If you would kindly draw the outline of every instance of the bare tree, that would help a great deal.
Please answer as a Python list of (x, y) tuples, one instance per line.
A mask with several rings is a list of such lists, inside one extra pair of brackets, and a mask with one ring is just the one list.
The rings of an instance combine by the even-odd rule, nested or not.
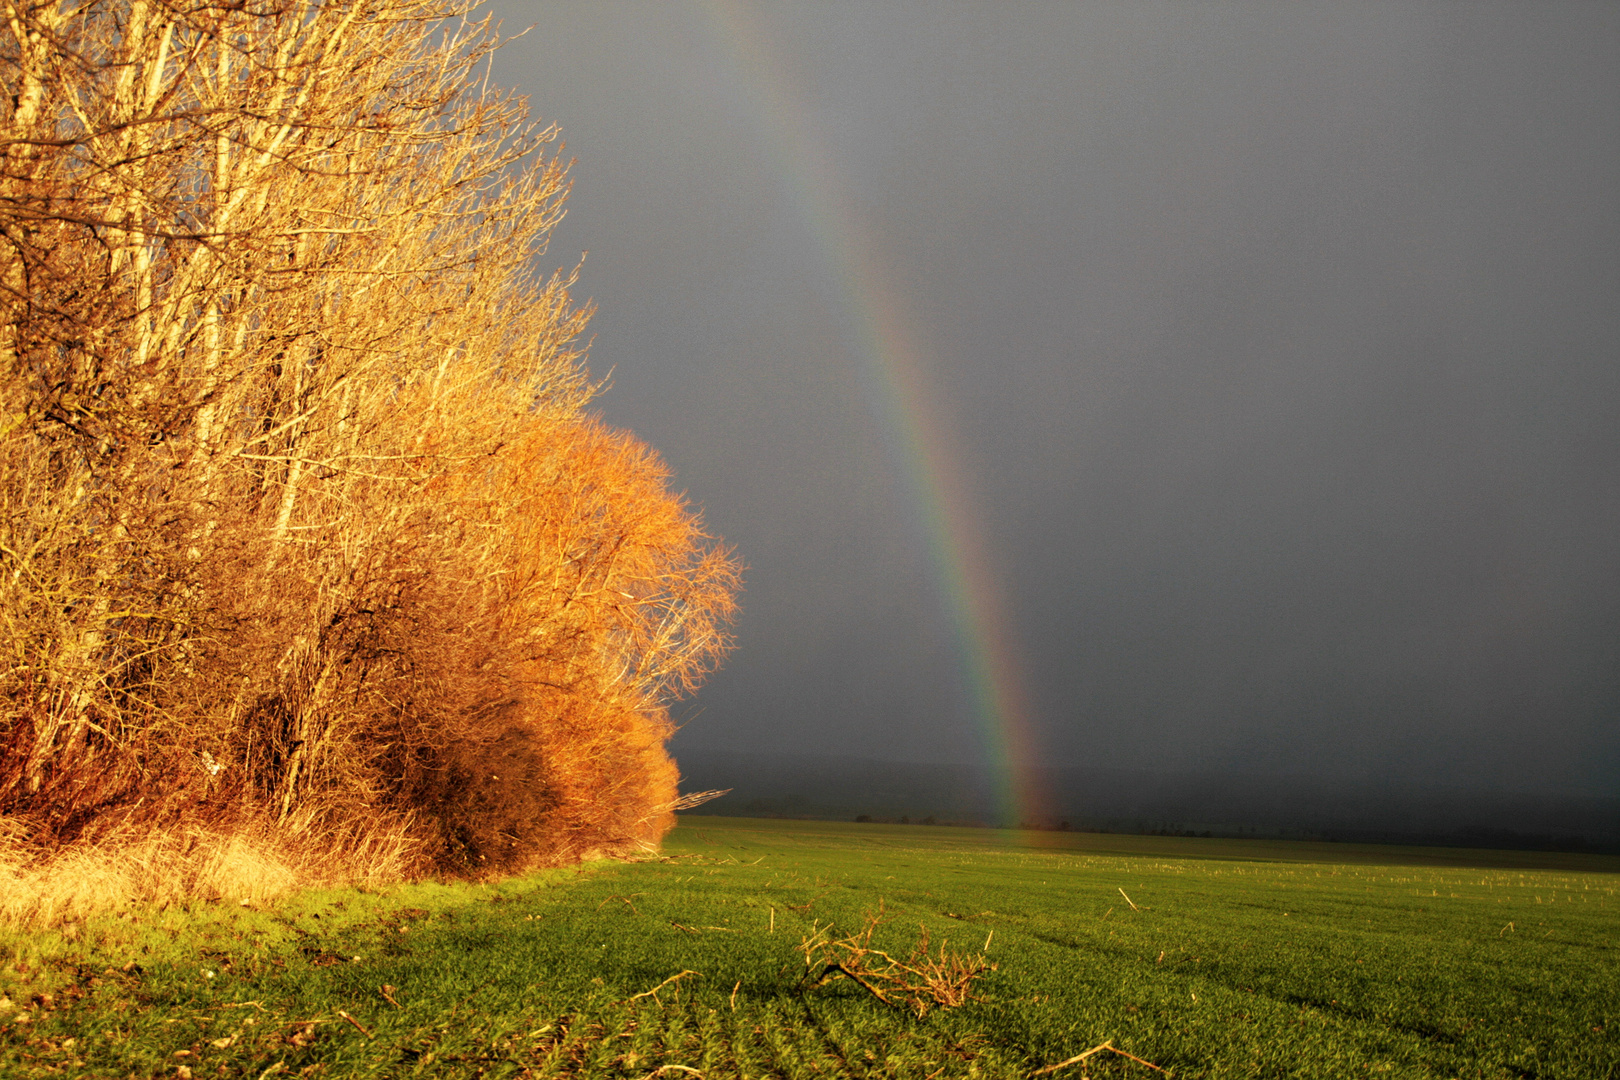
[[(645, 765), (646, 784), (669, 787), (664, 699), (690, 690), (724, 650), (737, 568), (665, 486), (667, 474), (647, 449), (582, 417), (593, 391), (579, 342), (590, 311), (572, 300), (573, 274), (535, 270), (568, 188), (553, 129), (531, 120), (524, 101), (486, 83), (498, 29), (464, 0), (290, 0), (195, 6), (165, 0), (3, 1), (0, 68), (16, 93), (0, 103), (0, 657), (0, 813), (26, 817), (42, 836), (69, 839), (132, 812), (273, 821), (281, 831), (407, 827), (424, 816), (410, 768), (452, 770), (451, 733), (489, 744), (491, 715), (515, 716), (562, 761), (562, 730)], [(602, 843), (657, 834), (627, 809), (620, 827), (594, 830)], [(554, 810), (567, 768), (536, 775)], [(433, 806), (455, 805), (439, 784)]]

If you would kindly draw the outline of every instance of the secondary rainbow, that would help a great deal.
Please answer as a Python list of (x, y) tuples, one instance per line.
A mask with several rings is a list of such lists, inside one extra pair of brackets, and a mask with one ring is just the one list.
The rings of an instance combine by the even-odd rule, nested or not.
[(1014, 637), (977, 514), (963, 482), (948, 427), (940, 422), (923, 384), (921, 344), (852, 207), (831, 155), (817, 134), (798, 93), (756, 16), (737, 0), (708, 0), (706, 6), (748, 95), (759, 103), (768, 140), (857, 332), (863, 382), (921, 520), (940, 597), (953, 622), (964, 677), (989, 771), (1000, 825), (1041, 819), (1044, 802), (1033, 765), (1036, 759)]

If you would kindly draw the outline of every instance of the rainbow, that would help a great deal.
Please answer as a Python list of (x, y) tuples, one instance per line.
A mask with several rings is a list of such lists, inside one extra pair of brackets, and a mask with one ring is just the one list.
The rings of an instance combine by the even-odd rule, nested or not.
[(906, 483), (930, 546), (930, 559), (940, 597), (951, 618), (999, 819), (1004, 827), (1044, 817), (1045, 800), (1033, 766), (1037, 759), (1014, 635), (975, 511), (952, 447), (951, 433), (931, 406), (923, 378), (923, 350), (845, 192), (845, 187), (802, 102), (758, 18), (739, 0), (708, 0), (705, 6), (746, 90), (758, 101), (773, 155), (789, 184), (857, 334), (863, 385)]

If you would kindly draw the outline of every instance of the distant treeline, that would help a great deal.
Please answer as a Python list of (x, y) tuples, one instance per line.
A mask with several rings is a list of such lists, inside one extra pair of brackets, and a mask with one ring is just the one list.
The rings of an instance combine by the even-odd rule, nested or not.
[(500, 39), (459, 0), (287, 0), (203, 6), (159, 0), (96, 0), (12, 7), (0, 44), (0, 596), (0, 867), (72, 845), (145, 841), (163, 831), (255, 839), (317, 876), (515, 867), (656, 841), (671, 823), (677, 774), (665, 751), (667, 701), (691, 690), (725, 651), (739, 566), (676, 493), (657, 454), (585, 412), (593, 393), (580, 338), (590, 312), (570, 297), (573, 275), (536, 270), (568, 188), (565, 166), (521, 99), (487, 85), (484, 70)]
[(1183, 836), (1213, 836), (1508, 848), (1528, 850), (1620, 852), (1620, 798), (1524, 794), (1432, 785), (1364, 784), (1323, 778), (1051, 767), (1036, 774), (1048, 805), (1017, 820), (999, 817), (984, 774), (973, 766), (895, 762), (831, 756), (713, 753), (682, 751), (682, 769), (692, 785), (733, 790), (705, 808), (702, 813), (919, 824), (944, 824)]
[[(1505, 829), (1468, 828), (1446, 833), (1415, 831), (1319, 831), (1282, 828), (1257, 829), (1235, 824), (1198, 829), (1174, 824), (1116, 821), (1107, 824), (1074, 824), (1067, 820), (1020, 821), (1015, 827), (1019, 830), (1200, 838), (1300, 840), (1336, 843), (1363, 843), (1485, 848), (1523, 851), (1620, 853), (1620, 844), (1582, 835), (1527, 834)], [(998, 827), (984, 819), (944, 820), (931, 815), (914, 819), (909, 815), (885, 817), (862, 813), (852, 819), (855, 823), (986, 828)], [(774, 812), (769, 800), (753, 800), (742, 813), (765, 818), (823, 820), (813, 815)], [(706, 807), (704, 814), (724, 813), (720, 807)]]

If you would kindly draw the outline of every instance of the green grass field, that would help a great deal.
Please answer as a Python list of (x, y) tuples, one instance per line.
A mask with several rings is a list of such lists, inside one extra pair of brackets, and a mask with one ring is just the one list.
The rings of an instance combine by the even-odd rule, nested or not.
[[(659, 860), (549, 872), (495, 886), (410, 885), (383, 893), (306, 893), (263, 912), (225, 903), (110, 919), (74, 933), (0, 936), (0, 1076), (593, 1076), (610, 1077), (1021, 1077), (1106, 1041), (1178, 1077), (1529, 1077), (1586, 1080), (1620, 1075), (1620, 858), (1367, 847), (686, 817)], [(874, 940), (904, 954), (920, 931), (999, 965), (979, 980), (979, 1001), (918, 1016), (883, 1004), (846, 978), (805, 989), (799, 944), (815, 922), (853, 931), (881, 903), (887, 915)], [(1060, 1078), (1161, 1075), (1139, 1062), (1106, 1051), (1055, 1073)]]

